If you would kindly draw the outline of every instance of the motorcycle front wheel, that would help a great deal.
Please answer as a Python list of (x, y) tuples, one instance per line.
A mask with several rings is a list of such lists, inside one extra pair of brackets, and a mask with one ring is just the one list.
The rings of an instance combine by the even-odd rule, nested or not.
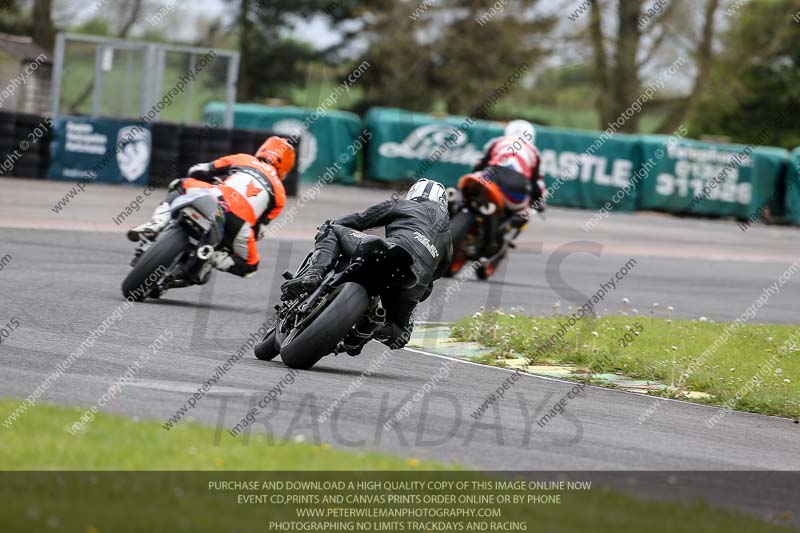
[(343, 285), (327, 303), (324, 309), (318, 311), (312, 321), (299, 332), (290, 334), (280, 345), (280, 356), (286, 366), (296, 369), (311, 369), (320, 359), (334, 350), (338, 344), (358, 322), (366, 312), (369, 302), (369, 296), (365, 288), (359, 284), (350, 282)]
[(468, 211), (461, 211), (452, 218), (450, 225), (451, 239), (453, 250), (453, 259), (445, 274), (445, 277), (453, 277), (459, 272), (468, 259), (466, 252), (462, 249), (464, 240), (475, 221), (475, 214)]

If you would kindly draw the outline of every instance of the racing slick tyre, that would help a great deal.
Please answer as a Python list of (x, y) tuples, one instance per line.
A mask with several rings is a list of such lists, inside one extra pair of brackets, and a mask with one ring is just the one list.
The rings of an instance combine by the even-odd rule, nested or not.
[(155, 281), (162, 275), (154, 276), (158, 271), (169, 269), (189, 245), (188, 237), (182, 228), (174, 226), (164, 230), (153, 245), (145, 251), (128, 274), (122, 284), (123, 295), (127, 298), (131, 298), (135, 301), (142, 301), (154, 291), (159, 291)]
[(275, 328), (272, 328), (265, 336), (261, 343), (257, 344), (254, 350), (254, 353), (257, 359), (264, 361), (270, 361), (276, 357), (280, 352), (280, 347), (278, 344), (276, 339)]
[(461, 250), (461, 244), (475, 221), (475, 215), (468, 211), (461, 211), (452, 218), (450, 226), (451, 239), (454, 255), (450, 266), (444, 274), (445, 277), (453, 277), (459, 272), (467, 260), (466, 256)]
[(369, 303), (369, 297), (365, 288), (359, 284), (350, 282), (343, 285), (329, 296), (322, 308), (312, 313), (308, 319), (309, 323), (301, 330), (290, 334), (280, 345), (280, 355), (285, 365), (295, 369), (310, 369), (323, 357), (333, 351), (337, 345), (364, 315)]

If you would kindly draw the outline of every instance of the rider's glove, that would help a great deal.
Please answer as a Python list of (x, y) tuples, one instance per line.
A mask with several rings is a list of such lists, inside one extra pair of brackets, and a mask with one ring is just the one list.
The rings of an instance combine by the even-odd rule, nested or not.
[(202, 180), (207, 177), (210, 172), (212, 168), (212, 165), (208, 163), (199, 163), (201, 164), (196, 164), (189, 168), (188, 172), (188, 176)]
[(168, 188), (168, 192), (172, 192), (181, 189), (182, 185), (182, 181), (180, 178), (176, 178), (169, 183)]

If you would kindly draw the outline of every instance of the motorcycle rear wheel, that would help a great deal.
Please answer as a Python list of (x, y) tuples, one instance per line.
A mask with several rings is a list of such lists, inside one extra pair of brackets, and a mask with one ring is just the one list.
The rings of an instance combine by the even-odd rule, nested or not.
[(311, 368), (321, 359), (333, 351), (339, 343), (358, 322), (366, 312), (369, 302), (369, 296), (365, 288), (358, 283), (345, 283), (324, 309), (319, 312), (310, 324), (294, 336), (286, 339), (280, 346), (280, 355), (285, 365), (290, 368), (306, 370)]
[(122, 293), (125, 298), (130, 298), (138, 302), (144, 300), (152, 293), (158, 291), (154, 274), (160, 270), (169, 268), (189, 245), (188, 237), (182, 228), (176, 226), (165, 229), (154, 244), (142, 255), (128, 274), (122, 284)]

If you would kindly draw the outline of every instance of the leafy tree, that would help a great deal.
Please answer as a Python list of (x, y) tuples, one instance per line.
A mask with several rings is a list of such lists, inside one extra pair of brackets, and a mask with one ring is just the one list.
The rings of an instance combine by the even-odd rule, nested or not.
[(377, 105), (429, 111), (436, 98), (436, 91), (433, 87), (433, 47), (428, 43), (422, 42), (414, 32), (421, 31), (414, 24), (426, 25), (424, 22), (412, 20), (411, 16), (416, 6), (408, 2), (396, 2), (392, 0), (376, 0), (370, 4), (370, 8), (362, 15), (365, 23), (360, 35), (369, 43), (366, 51), (357, 61), (367, 61), (370, 65), (369, 72), (358, 82), (365, 92), (360, 110)]
[(32, 29), (30, 18), (24, 11), (19, 0), (9, 0), (7, 4), (0, 11), (0, 33), (4, 33), (20, 35), (30, 34)]
[(360, 59), (369, 61), (372, 67), (360, 83), (366, 92), (363, 106), (382, 105), (425, 111), (440, 107), (450, 113), (471, 114), (487, 100), (492, 91), (506, 85), (509, 90), (521, 90), (522, 79), (507, 80), (518, 68), (524, 78), (543, 56), (542, 36), (552, 26), (553, 18), (531, 16), (538, 0), (508, 0), (502, 5), (493, 0), (442, 0), (435, 2), (396, 2), (389, 0), (371, 2), (363, 17), (365, 24), (361, 35), (368, 43), (368, 48)]
[(446, 105), (446, 110), (450, 113), (468, 114), (482, 107), (494, 91), (520, 91), (522, 84), (545, 54), (542, 37), (552, 29), (554, 18), (547, 16), (534, 16), (533, 10), (538, 2), (529, 0), (508, 1), (498, 10), (496, 0), (451, 0), (443, 2), (443, 9), (450, 9), (449, 22), (435, 43), (435, 65), (433, 81)]
[[(649, 11), (652, 7), (643, 0), (595, 0), (591, 4), (587, 31), (593, 55), (596, 90), (596, 104), (599, 115), (599, 127), (605, 129), (609, 123), (614, 121), (641, 95), (643, 71), (662, 55), (670, 55), (673, 60), (684, 53), (683, 48), (695, 58), (696, 72), (690, 92), (676, 101), (670, 113), (658, 129), (662, 132), (671, 132), (684, 121), (703, 92), (714, 59), (713, 48), (716, 32), (716, 22), (721, 0), (707, 0), (694, 4), (682, 4), (677, 0), (668, 0), (666, 4), (660, 3), (660, 11)], [(625, 122), (620, 131), (635, 133), (639, 131), (639, 114), (637, 113)], [(607, 26), (615, 27), (613, 38), (608, 35)], [(701, 7), (703, 17), (696, 17), (696, 7)], [(695, 31), (694, 19), (700, 23)], [(608, 24), (613, 19), (616, 25)], [(616, 7), (614, 15), (610, 13)]]
[(226, 0), (236, 11), (234, 29), (238, 35), (240, 58), (238, 90), (238, 100), (243, 101), (283, 94), (288, 85), (303, 83), (305, 75), (304, 65), (309, 61), (317, 59), (322, 55), (306, 44), (286, 36), (287, 30), (313, 16), (328, 16), (335, 25), (352, 17), (359, 3), (352, 0), (244, 0)]
[(800, 145), (800, 129), (797, 118), (800, 114), (800, 21), (800, 0), (776, 0), (772, 2), (752, 2), (744, 6), (736, 14), (731, 26), (723, 35), (723, 55), (712, 74), (709, 89), (700, 103), (691, 123), (690, 134), (697, 135), (701, 134), (725, 136), (736, 142), (749, 143), (762, 135), (762, 144), (793, 148)]

